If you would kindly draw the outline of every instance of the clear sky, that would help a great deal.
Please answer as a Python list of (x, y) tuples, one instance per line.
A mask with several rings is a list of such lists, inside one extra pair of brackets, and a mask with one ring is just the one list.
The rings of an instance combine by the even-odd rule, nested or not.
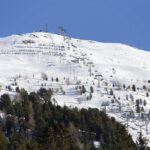
[(93, 40), (104, 42), (112, 42), (123, 43), (134, 46), (141, 49), (150, 50), (150, 0), (0, 0), (0, 37), (2, 37), (17, 33), (25, 33), (30, 32), (37, 31), (41, 29), (45, 29), (45, 24), (49, 24), (48, 25), (49, 32), (56, 33), (58, 26), (63, 26), (68, 32), (72, 37), (84, 39)]

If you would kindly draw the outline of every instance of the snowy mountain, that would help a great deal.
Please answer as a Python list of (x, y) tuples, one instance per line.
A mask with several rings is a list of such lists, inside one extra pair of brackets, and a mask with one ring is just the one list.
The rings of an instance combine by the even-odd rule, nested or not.
[[(126, 125), (127, 129), (135, 141), (139, 131), (141, 131), (148, 140), (150, 136), (149, 125), (150, 115), (149, 111), (150, 107), (149, 97), (150, 91), (150, 53), (146, 51), (131, 47), (123, 44), (103, 43), (92, 41), (81, 40), (44, 32), (36, 32), (32, 33), (18, 35), (14, 35), (0, 39), (0, 83), (1, 89), (0, 94), (9, 93), (13, 101), (16, 92), (15, 90), (17, 86), (27, 89), (29, 92), (38, 90), (42, 86), (48, 88), (53, 88), (54, 94), (54, 103), (61, 105), (66, 105), (71, 107), (86, 108), (90, 107), (93, 108), (97, 108), (104, 111), (109, 115), (114, 117), (119, 121)], [(136, 111), (138, 106), (140, 111)]]

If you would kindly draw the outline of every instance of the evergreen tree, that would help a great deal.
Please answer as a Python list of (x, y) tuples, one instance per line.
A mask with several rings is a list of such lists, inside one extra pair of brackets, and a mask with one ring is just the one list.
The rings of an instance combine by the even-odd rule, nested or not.
[(146, 104), (146, 100), (144, 100), (143, 105), (146, 106), (147, 102)]
[(0, 107), (0, 109), (4, 111), (5, 112), (7, 113), (5, 114), (14, 114), (14, 111), (13, 106), (11, 102), (10, 98), (8, 94), (5, 94), (1, 96)]
[(82, 85), (82, 93), (84, 94), (86, 91), (85, 87), (86, 86)]
[(90, 92), (93, 93), (94, 93), (94, 90), (92, 85), (90, 88)]
[(146, 96), (149, 97), (149, 93), (147, 91)]
[(145, 138), (143, 138), (143, 136), (141, 132), (140, 133), (136, 143), (137, 147), (137, 150), (150, 150), (150, 149), (147, 145), (147, 142)]
[(58, 76), (56, 79), (56, 82), (59, 82)]
[(126, 85), (124, 83), (123, 86), (124, 90), (126, 87)]
[(143, 89), (146, 90), (146, 86), (144, 85), (143, 84)]
[[(95, 149), (95, 147), (92, 142), (100, 140), (100, 150), (136, 150), (135, 144), (132, 139), (128, 134), (124, 126), (117, 122), (113, 118), (111, 119), (103, 112), (102, 112), (97, 109), (91, 109), (93, 108), (79, 110), (76, 108), (61, 107), (57, 105), (53, 105), (50, 100), (52, 96), (52, 90), (48, 90), (42, 88), (36, 93), (34, 92), (29, 94), (24, 90), (20, 90), (21, 100), (13, 104), (10, 100), (8, 95), (1, 95), (0, 108), (1, 110), (5, 110), (7, 112), (8, 106), (11, 106), (14, 113), (7, 115), (5, 123), (0, 120), (0, 149), (17, 150), (78, 150), (82, 150), (84, 149), (91, 150)], [(5, 131), (6, 136), (1, 132)]]
[(136, 91), (136, 89), (135, 85), (132, 85), (132, 90), (135, 91)]
[(139, 100), (136, 100), (136, 112), (139, 113), (140, 113)]
[(110, 95), (113, 95), (113, 91), (114, 90), (110, 89)]
[(0, 131), (0, 150), (7, 150), (8, 149), (7, 146), (8, 143), (4, 134)]

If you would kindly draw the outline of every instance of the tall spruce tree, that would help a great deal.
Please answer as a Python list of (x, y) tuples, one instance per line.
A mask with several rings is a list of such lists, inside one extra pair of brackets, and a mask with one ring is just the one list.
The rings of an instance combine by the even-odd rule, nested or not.
[(140, 133), (136, 143), (137, 147), (137, 150), (150, 150), (150, 149), (147, 145), (147, 141), (143, 136), (141, 132)]

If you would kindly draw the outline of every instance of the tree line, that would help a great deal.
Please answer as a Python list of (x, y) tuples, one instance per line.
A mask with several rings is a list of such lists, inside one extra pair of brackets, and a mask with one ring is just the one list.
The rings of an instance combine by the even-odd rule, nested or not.
[[(27, 90), (17, 88), (17, 94), (12, 102), (8, 94), (2, 95), (0, 99), (0, 108), (5, 114), (5, 120), (4, 118), (0, 120), (0, 149), (3, 150), (135, 150), (141, 146), (140, 140), (145, 142), (142, 137), (139, 140), (138, 144), (134, 143), (131, 137), (127, 132), (124, 126), (117, 122), (114, 118), (110, 118), (103, 112), (96, 109), (86, 109), (70, 108), (65, 106), (61, 107), (55, 104), (52, 98), (53, 93), (51, 89), (41, 88), (39, 91), (28, 94)], [(97, 147), (94, 145), (94, 141), (99, 141), (99, 146)], [(145, 143), (144, 147), (148, 149)]]

